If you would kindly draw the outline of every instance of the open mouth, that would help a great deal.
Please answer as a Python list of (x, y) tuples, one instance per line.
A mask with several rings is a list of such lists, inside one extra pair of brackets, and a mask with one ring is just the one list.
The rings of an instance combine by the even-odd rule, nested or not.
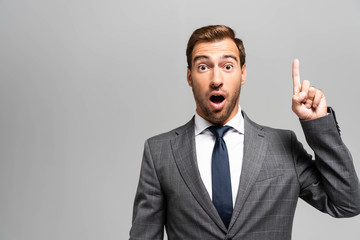
[(224, 101), (226, 99), (221, 95), (213, 95), (210, 97), (210, 101), (216, 104), (218, 104)]

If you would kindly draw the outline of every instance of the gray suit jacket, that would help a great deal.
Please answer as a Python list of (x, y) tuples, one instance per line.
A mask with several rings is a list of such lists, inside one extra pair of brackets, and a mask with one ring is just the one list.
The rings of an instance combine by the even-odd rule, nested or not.
[(224, 225), (215, 208), (201, 179), (197, 164), (195, 147), (194, 124), (193, 119), (185, 125), (167, 133), (146, 140), (139, 183), (134, 204), (133, 221), (129, 239), (162, 239), (165, 225), (169, 240), (197, 239), (201, 240), (222, 239), (260, 240), (264, 239), (285, 240), (291, 239), (292, 226), (295, 209), (299, 197), (318, 209), (335, 217), (350, 217), (360, 213), (360, 187), (349, 151), (341, 140), (334, 114), (330, 112), (328, 116), (314, 120), (301, 122), (308, 143), (315, 153), (315, 162), (305, 150), (292, 131), (275, 129), (258, 125), (251, 121), (244, 113), (245, 127), (243, 164), (237, 197), (231, 221), (228, 230)]

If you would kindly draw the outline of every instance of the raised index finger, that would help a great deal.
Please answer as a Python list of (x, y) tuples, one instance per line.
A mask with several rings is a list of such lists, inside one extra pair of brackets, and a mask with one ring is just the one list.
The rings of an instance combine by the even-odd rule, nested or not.
[(294, 95), (299, 93), (300, 91), (301, 84), (300, 83), (299, 65), (299, 61), (298, 59), (294, 59), (292, 66), (292, 70), (293, 86), (293, 93)]

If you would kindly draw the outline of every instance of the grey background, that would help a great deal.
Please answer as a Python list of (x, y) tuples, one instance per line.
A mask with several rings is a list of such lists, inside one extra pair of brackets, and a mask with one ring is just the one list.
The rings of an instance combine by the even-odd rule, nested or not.
[[(354, 157), (356, 169), (360, 173), (360, 150), (358, 146), (359, 126), (359, 111), (360, 5), (358, 0), (332, 1), (303, 0), (299, 1), (152, 1), (78, 0), (66, 1), (44, 0), (0, 0), (0, 240), (56, 240), (127, 239), (131, 224), (132, 204), (137, 184), (144, 142), (146, 138), (171, 129), (189, 120), (195, 111), (191, 89), (187, 86), (185, 51), (187, 39), (195, 28), (210, 24), (226, 24), (232, 27), (244, 41), (247, 53), (247, 82), (241, 92), (241, 105), (251, 118), (259, 123), (275, 127), (293, 129), (304, 142), (298, 119), (291, 111), (292, 80), (291, 75), (291, 62), (296, 56), (301, 60), (301, 79), (309, 79), (315, 86), (323, 89), (330, 105), (335, 108), (343, 137)], [(338, 220), (321, 213), (300, 200), (294, 222), (293, 239), (360, 239), (360, 217)]]

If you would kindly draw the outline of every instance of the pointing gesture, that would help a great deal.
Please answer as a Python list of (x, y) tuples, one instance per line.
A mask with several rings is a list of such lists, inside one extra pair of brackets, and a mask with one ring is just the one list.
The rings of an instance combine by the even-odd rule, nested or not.
[(327, 114), (327, 106), (325, 97), (322, 91), (311, 86), (309, 81), (305, 80), (301, 83), (300, 79), (299, 68), (299, 59), (294, 59), (292, 66), (293, 90), (292, 105), (292, 109), (295, 114), (302, 120), (310, 120), (322, 117)]

